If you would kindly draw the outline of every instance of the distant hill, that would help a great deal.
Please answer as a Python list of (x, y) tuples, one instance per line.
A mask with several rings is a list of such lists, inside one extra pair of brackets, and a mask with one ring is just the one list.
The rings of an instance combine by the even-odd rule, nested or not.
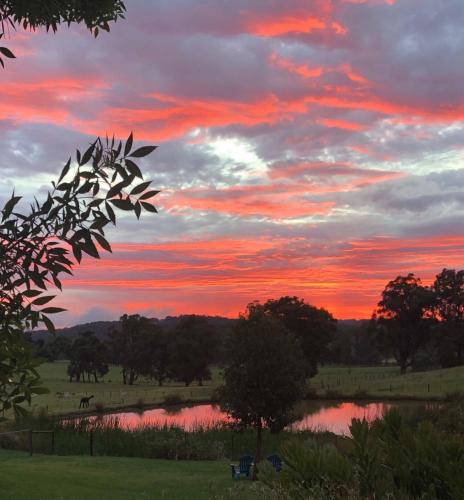
[[(79, 334), (87, 331), (91, 331), (101, 340), (105, 340), (111, 330), (119, 330), (121, 322), (117, 320), (115, 321), (99, 321), (80, 324), (70, 327), (57, 329), (57, 335), (61, 335), (72, 339), (76, 338)], [(202, 316), (220, 333), (224, 333), (232, 328), (237, 320), (218, 316)], [(168, 331), (173, 330), (184, 316), (168, 316), (163, 319), (151, 318), (152, 323), (158, 323), (164, 329)], [(46, 330), (37, 330), (32, 332), (32, 340), (37, 341), (41, 339), (46, 343), (52, 340), (55, 337)]]
[(339, 329), (344, 330), (350, 329), (350, 330), (364, 327), (368, 325), (370, 321), (370, 319), (346, 319), (344, 320), (338, 320), (338, 325)]
[[(62, 335), (71, 339), (86, 331), (92, 331), (101, 340), (106, 340), (109, 331), (120, 328), (120, 320), (114, 321), (99, 321), (80, 324), (68, 328), (57, 329), (57, 334)], [(204, 316), (211, 325), (220, 333), (224, 333), (232, 328), (238, 320), (219, 316)], [(173, 330), (184, 316), (168, 316), (163, 319), (151, 318), (151, 322), (158, 323), (168, 331)], [(340, 329), (354, 329), (366, 326), (369, 320), (363, 319), (359, 320), (353, 319), (338, 320), (338, 325)], [(45, 330), (32, 331), (32, 338), (35, 342), (41, 339), (46, 343), (50, 341), (55, 337)]]

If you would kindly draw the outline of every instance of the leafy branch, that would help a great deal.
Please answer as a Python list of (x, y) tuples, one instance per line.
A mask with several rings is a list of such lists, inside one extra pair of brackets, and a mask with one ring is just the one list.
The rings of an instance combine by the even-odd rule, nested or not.
[[(136, 160), (152, 153), (157, 146), (144, 146), (134, 150), (132, 132), (123, 146), (121, 141), (97, 138), (83, 153), (77, 150), (75, 163), (69, 158), (56, 182), (52, 182), (52, 189), (47, 193), (45, 201), (34, 200), (27, 213), (18, 212), (17, 207), (22, 198), (13, 194), (1, 210), (0, 231), (0, 409), (7, 407), (12, 398), (26, 396), (24, 383), (30, 383), (37, 378), (33, 371), (14, 382), (11, 373), (18, 372), (17, 359), (28, 360), (28, 354), (16, 340), (22, 337), (23, 329), (32, 329), (43, 323), (51, 333), (56, 330), (49, 316), (64, 310), (49, 304), (56, 296), (47, 294), (49, 286), (62, 289), (62, 275), (72, 275), (73, 266), (80, 263), (84, 254), (99, 260), (101, 250), (111, 252), (111, 246), (105, 235), (105, 229), (109, 224), (116, 225), (116, 211), (133, 212), (139, 219), (143, 211), (157, 213), (151, 199), (160, 191), (151, 189), (151, 181), (145, 181)], [(11, 393), (21, 386), (18, 393)]]

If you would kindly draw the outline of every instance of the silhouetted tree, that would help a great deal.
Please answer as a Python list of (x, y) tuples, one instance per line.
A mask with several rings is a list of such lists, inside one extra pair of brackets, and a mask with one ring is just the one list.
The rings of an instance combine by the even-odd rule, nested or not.
[(147, 357), (149, 353), (147, 349), (153, 327), (151, 320), (138, 314), (132, 315), (125, 314), (120, 318), (121, 322), (121, 329), (110, 332), (110, 340), (108, 344), (111, 351), (111, 356), (113, 361), (120, 366), (124, 384), (133, 385), (140, 375), (147, 372)]
[[(40, 27), (56, 32), (59, 25), (64, 24), (68, 26), (75, 23), (83, 23), (90, 32), (96, 37), (100, 30), (110, 31), (109, 23), (124, 17), (125, 7), (123, 0), (0, 0), (0, 38), (2, 38), (7, 30), (20, 28), (34, 30)], [(5, 47), (0, 47), (0, 54), (8, 58), (15, 58), (14, 54)], [(4, 67), (4, 63), (0, 55), (0, 64)]]
[(78, 383), (82, 376), (82, 382), (85, 382), (85, 375), (87, 375), (87, 379), (90, 383), (90, 378), (92, 375), (96, 384), (98, 381), (98, 377), (101, 377), (108, 373), (109, 369), (108, 364), (108, 355), (106, 345), (97, 338), (93, 332), (88, 331), (80, 334), (76, 340), (72, 344), (69, 350), (70, 364), (68, 367), (68, 373), (71, 382), (74, 377)]
[(146, 337), (144, 351), (141, 355), (141, 374), (149, 378), (156, 380), (161, 387), (166, 380), (170, 377), (171, 359), (171, 348), (170, 350), (171, 337), (170, 333), (165, 331), (158, 324), (152, 324), (149, 333)]
[(217, 336), (215, 330), (207, 321), (204, 317), (192, 315), (183, 317), (173, 332), (170, 350), (171, 356), (171, 372), (174, 379), (184, 382), (187, 387), (196, 379), (201, 386), (204, 380), (208, 380), (212, 377), (209, 367), (215, 356), (215, 352), (217, 345)]
[(327, 352), (327, 347), (333, 339), (337, 328), (337, 322), (327, 310), (307, 304), (303, 300), (296, 297), (285, 296), (275, 300), (269, 300), (262, 305), (257, 302), (249, 305), (249, 314), (259, 314), (263, 313), (274, 317), (282, 322), (288, 331), (295, 335), (299, 341), (304, 355), (306, 359), (306, 374), (311, 377), (317, 374), (317, 365), (322, 361)]
[(439, 358), (442, 365), (446, 367), (460, 365), (464, 363), (464, 271), (457, 271), (450, 269), (443, 269), (441, 273), (437, 275), (432, 287), (435, 297), (433, 312), (438, 321), (437, 325), (438, 333), (436, 337)]
[(376, 335), (375, 328), (371, 327), (370, 322), (366, 321), (359, 321), (358, 323), (347, 326), (343, 326), (339, 323), (338, 328), (333, 340), (328, 347), (327, 361), (331, 363), (337, 363), (347, 365), (373, 365), (377, 364), (381, 361), (381, 357), (376, 340)]
[(54, 361), (58, 359), (62, 356), (69, 357), (69, 354), (71, 346), (71, 342), (69, 338), (62, 335), (57, 335), (53, 340), (46, 345), (47, 360)]
[(401, 374), (406, 373), (407, 368), (412, 365), (414, 356), (420, 348), (426, 344), (430, 333), (433, 299), (433, 292), (421, 284), (421, 280), (411, 273), (406, 276), (399, 276), (388, 283), (382, 293), (382, 299), (379, 303), (373, 317), (377, 324), (378, 332), (378, 343), (384, 351), (392, 354), (400, 367)]
[[(80, 263), (83, 252), (95, 258), (99, 257), (98, 246), (111, 252), (110, 244), (105, 240), (104, 227), (111, 222), (115, 225), (116, 219), (113, 207), (127, 211), (132, 211), (139, 217), (142, 209), (157, 212), (150, 200), (157, 192), (147, 190), (148, 183), (133, 184), (142, 175), (134, 159), (146, 156), (156, 148), (148, 145), (132, 152), (133, 138), (131, 134), (125, 144), (97, 139), (82, 155), (79, 150), (73, 165), (70, 157), (57, 181), (43, 203), (34, 200), (28, 211), (18, 210), (19, 197), (14, 192), (1, 211), (0, 232), (0, 411), (12, 408), (17, 414), (27, 412), (19, 404), (24, 401), (31, 402), (32, 395), (45, 392), (35, 367), (37, 363), (32, 360), (31, 347), (24, 341), (24, 331), (35, 327), (42, 321), (51, 332), (55, 328), (47, 315), (62, 311), (56, 307), (45, 306), (55, 297), (43, 295), (51, 283), (61, 290), (61, 273), (71, 274), (73, 262), (68, 249), (72, 249), (75, 260)], [(35, 29), (40, 26), (56, 31), (59, 24), (84, 23), (96, 37), (100, 29), (109, 31), (109, 23), (123, 17), (125, 6), (121, 0), (40, 0), (0, 0), (1, 39), (7, 26)], [(2, 57), (15, 57), (9, 49), (0, 46), (0, 64), (4, 64)]]
[(224, 371), (224, 385), (218, 390), (222, 408), (243, 427), (252, 427), (256, 429), (256, 439), (255, 464), (260, 463), (262, 451), (262, 431), (265, 426), (277, 432), (295, 420), (294, 406), (303, 397), (305, 385), (305, 361), (300, 344), (293, 334), (289, 333), (281, 322), (272, 317), (252, 311), (248, 307), (248, 316), (240, 319), (230, 338), (228, 349), (228, 363)]
[(149, 200), (158, 192), (149, 190), (149, 182), (135, 182), (143, 177), (134, 159), (146, 156), (154, 150), (155, 146), (145, 146), (132, 151), (133, 138), (131, 133), (126, 144), (97, 140), (82, 154), (77, 150), (75, 165), (68, 160), (52, 190), (47, 194), (43, 202), (35, 201), (27, 211), (18, 209), (21, 198), (13, 194), (1, 211), (0, 230), (0, 410), (13, 407), (15, 411), (24, 412), (24, 408), (18, 409), (18, 402), (25, 393), (30, 401), (30, 395), (42, 390), (38, 374), (34, 369), (29, 370), (29, 355), (24, 344), (24, 329), (34, 329), (41, 322), (52, 332), (56, 331), (48, 315), (64, 310), (48, 304), (55, 296), (45, 294), (50, 285), (61, 289), (61, 274), (72, 274), (73, 265), (81, 262), (83, 253), (95, 258), (100, 258), (99, 248), (111, 252), (111, 247), (105, 237), (106, 225), (116, 223), (114, 207), (140, 216), (142, 209), (152, 212), (156, 211)]

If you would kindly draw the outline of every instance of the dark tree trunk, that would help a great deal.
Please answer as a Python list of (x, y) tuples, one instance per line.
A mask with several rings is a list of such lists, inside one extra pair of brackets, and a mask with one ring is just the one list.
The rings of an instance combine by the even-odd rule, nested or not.
[(198, 381), (199, 386), (203, 386), (203, 379), (201, 378), (199, 378)]
[(258, 479), (257, 478), (258, 469), (258, 465), (261, 460), (262, 450), (262, 424), (260, 421), (259, 423), (256, 427), (257, 435), (256, 448), (254, 460), (254, 464), (252, 478), (254, 480)]

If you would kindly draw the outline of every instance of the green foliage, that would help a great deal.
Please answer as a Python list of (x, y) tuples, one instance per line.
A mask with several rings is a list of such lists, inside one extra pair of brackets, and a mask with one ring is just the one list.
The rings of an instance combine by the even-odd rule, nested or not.
[(160, 388), (170, 378), (171, 374), (170, 368), (171, 366), (171, 354), (170, 350), (171, 340), (169, 333), (165, 331), (157, 324), (151, 324), (150, 333), (145, 342), (144, 351), (139, 358), (140, 362), (140, 370), (141, 374), (150, 379), (157, 381)]
[(439, 334), (436, 339), (440, 362), (443, 367), (462, 365), (464, 360), (464, 271), (457, 271), (449, 269), (444, 269), (437, 275), (432, 287), (435, 296), (435, 300), (433, 310), (435, 316), (439, 321), (437, 328)]
[(319, 363), (324, 360), (328, 345), (333, 339), (337, 329), (337, 322), (327, 310), (307, 304), (303, 300), (296, 297), (285, 296), (275, 300), (269, 300), (262, 305), (256, 302), (249, 305), (250, 314), (263, 314), (271, 316), (282, 322), (288, 331), (294, 335), (299, 341), (307, 363), (306, 367), (307, 375), (311, 377), (317, 374), (317, 368)]
[(262, 436), (263, 426), (277, 432), (296, 419), (294, 406), (303, 397), (305, 388), (305, 374), (304, 363), (298, 343), (279, 321), (271, 317), (253, 312), (247, 318), (241, 317), (230, 339), (228, 362), (224, 372), (224, 384), (218, 391), (222, 408), (243, 427), (255, 427), (257, 434), (257, 439), (254, 464), (258, 464), (261, 458)]
[(380, 451), (378, 440), (373, 439), (367, 420), (353, 419), (350, 426), (350, 432), (352, 437), (353, 447), (353, 454), (354, 472), (357, 477), (361, 496), (368, 496), (374, 491), (380, 495), (385, 493), (384, 478), (384, 472), (379, 459)]
[(392, 353), (400, 367), (402, 373), (405, 373), (407, 368), (411, 366), (414, 357), (418, 350), (427, 342), (431, 324), (431, 309), (434, 301), (433, 292), (421, 284), (421, 280), (411, 273), (406, 276), (399, 276), (394, 280), (390, 281), (382, 292), (382, 298), (374, 314), (374, 318), (378, 326), (378, 340), (385, 353)]
[[(130, 192), (140, 184), (127, 165), (132, 142), (132, 133), (122, 154), (122, 142), (95, 140), (84, 153), (77, 151), (75, 164), (69, 158), (57, 182), (52, 182), (53, 189), (49, 191), (42, 203), (35, 199), (26, 213), (17, 209), (21, 198), (13, 193), (1, 211), (0, 228), (0, 331), (1, 395), (0, 410), (7, 409), (9, 400), (14, 397), (30, 400), (30, 389), (37, 386), (36, 381), (37, 377), (24, 342), (23, 330), (30, 330), (43, 323), (51, 332), (55, 331), (53, 323), (49, 316), (64, 310), (50, 305), (55, 296), (46, 294), (49, 287), (55, 287), (61, 290), (61, 274), (72, 274), (73, 265), (80, 263), (84, 254), (99, 259), (101, 249), (111, 252), (111, 247), (105, 237), (106, 225), (116, 223), (116, 216), (112, 206), (133, 212), (139, 217), (142, 209), (159, 192), (146, 189), (136, 195)], [(144, 154), (150, 153), (154, 147), (144, 149)]]
[(392, 410), (385, 415), (384, 420), (377, 423), (373, 430), (378, 433), (383, 445), (383, 460), (387, 469), (391, 471), (391, 476), (396, 489), (411, 498), (425, 498), (450, 499), (461, 498), (464, 490), (464, 479), (462, 475), (462, 470), (464, 463), (464, 448), (460, 439), (456, 436), (444, 434), (438, 430), (429, 422), (421, 422), (414, 430), (404, 424), (400, 415), (396, 410)]
[(170, 370), (174, 379), (184, 382), (187, 387), (196, 379), (201, 386), (204, 380), (211, 380), (211, 375), (210, 366), (215, 356), (215, 352), (217, 348), (217, 334), (214, 329), (207, 321), (204, 317), (193, 315), (184, 315), (172, 334), (172, 341), (170, 347)]
[(150, 319), (139, 315), (129, 315), (125, 314), (120, 318), (121, 322), (121, 329), (110, 332), (110, 339), (109, 346), (111, 353), (113, 362), (120, 365), (124, 384), (133, 385), (136, 380), (142, 375), (148, 373), (150, 362), (150, 357), (151, 351), (150, 346), (153, 330), (157, 328)]
[(287, 493), (282, 498), (300, 499), (305, 498), (359, 498), (432, 499), (448, 500), (464, 498), (464, 479), (462, 473), (464, 454), (464, 446), (459, 435), (454, 433), (445, 433), (428, 421), (408, 425), (397, 411), (393, 410), (369, 426), (366, 421), (353, 420), (351, 427), (352, 438), (337, 450), (335, 446), (313, 440), (305, 441), (294, 439), (284, 443), (281, 449), (285, 466), (278, 475), (267, 469), (261, 468), (259, 477), (269, 488), (282, 490)]
[(333, 444), (323, 443), (310, 439), (302, 443), (300, 440), (292, 440), (286, 443), (282, 447), (282, 453), (284, 457), (285, 466), (282, 471), (282, 476), (281, 481), (284, 483), (297, 483), (306, 487), (332, 485), (341, 486), (349, 482), (352, 476), (352, 468), (349, 462), (337, 449)]
[[(47, 359), (51, 361), (54, 361), (62, 357), (66, 360), (69, 356), (69, 352), (71, 347), (71, 342), (69, 338), (61, 335), (57, 335), (49, 344), (44, 347), (44, 354)], [(43, 356), (40, 352), (38, 356)]]
[(86, 374), (89, 382), (92, 375), (95, 382), (98, 382), (98, 378), (107, 374), (109, 370), (108, 363), (108, 355), (106, 345), (97, 338), (91, 331), (80, 333), (78, 338), (74, 340), (68, 351), (70, 362), (67, 372), (70, 378), (70, 383), (74, 378), (78, 383), (82, 379), (84, 383)]
[(229, 414), (244, 425), (256, 427), (263, 424), (277, 431), (292, 422), (295, 417), (293, 410), (295, 404), (303, 395), (305, 386), (303, 361), (297, 341), (287, 333), (282, 324), (275, 319), (264, 316), (253, 315), (248, 318), (240, 319), (229, 341), (229, 363), (224, 370), (224, 384), (220, 391), (221, 404)]
[(26, 412), (21, 404), (24, 402), (31, 403), (32, 396), (49, 392), (42, 385), (39, 375), (36, 369), (39, 363), (33, 356), (31, 346), (27, 344), (19, 334), (5, 336), (0, 333), (0, 409), (3, 414), (6, 410), (13, 409), (16, 416), (22, 416)]
[[(4, 0), (0, 0), (0, 18), (1, 28), (0, 38), (9, 27), (15, 29), (19, 28), (34, 30), (40, 27), (45, 27), (47, 31), (51, 30), (55, 33), (61, 24), (71, 25), (83, 23), (90, 32), (96, 37), (100, 30), (110, 31), (109, 23), (124, 17), (125, 7), (123, 0)], [(5, 47), (0, 47), (0, 53), (7, 58), (15, 58), (14, 54)], [(0, 64), (4, 67), (4, 63), (0, 55)]]

